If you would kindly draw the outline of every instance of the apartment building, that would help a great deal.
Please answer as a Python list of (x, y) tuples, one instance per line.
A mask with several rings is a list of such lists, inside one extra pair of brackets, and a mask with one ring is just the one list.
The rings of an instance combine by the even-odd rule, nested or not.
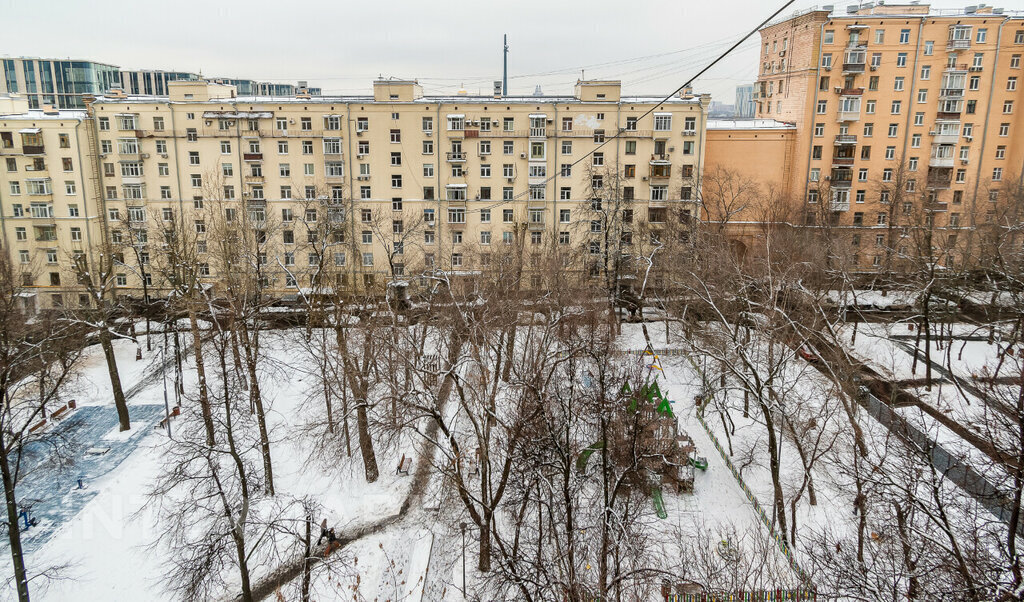
[(0, 95), (0, 173), (3, 181), (0, 185), (0, 228), (4, 250), (19, 273), (26, 292), (22, 295), (27, 310), (81, 300), (74, 267), (75, 256), (93, 253), (99, 240), (101, 211), (95, 195), (89, 194), (92, 174), (98, 169), (89, 146), (87, 133), (90, 123), (86, 111), (62, 110), (30, 110), (27, 99)]
[[(997, 197), (1001, 181), (1020, 174), (1024, 165), (1024, 101), (1021, 85), (1024, 50), (1024, 13), (1011, 13), (981, 4), (961, 10), (934, 10), (923, 4), (878, 4), (851, 5), (849, 14), (836, 14), (829, 10), (809, 10), (762, 28), (759, 73), (755, 88), (756, 116), (796, 123), (797, 135), (790, 195), (804, 206), (808, 224), (825, 212), (836, 226), (884, 227), (895, 181), (921, 203), (936, 227), (955, 228), (972, 219), (983, 222), (988, 211), (984, 203)], [(916, 211), (908, 205), (899, 211)]]
[[(654, 231), (676, 216), (695, 215), (699, 191), (708, 96), (622, 97), (618, 81), (580, 81), (571, 96), (425, 96), (416, 81), (379, 80), (368, 96), (280, 98), (238, 95), (236, 87), (204, 81), (168, 81), (168, 96), (109, 94), (89, 101), (87, 116), (65, 111), (32, 121), (39, 111), (0, 117), (0, 133), (13, 142), (0, 153), (19, 165), (42, 158), (42, 168), (56, 169), (61, 146), (46, 139), (43, 149), (21, 132), (55, 120), (50, 138), (67, 132), (73, 148), (83, 147), (95, 177), (81, 181), (84, 241), (95, 249), (109, 244), (126, 268), (116, 274), (116, 285), (125, 295), (140, 296), (144, 280), (151, 296), (164, 294), (169, 285), (158, 268), (171, 238), (191, 240), (201, 277), (215, 289), (224, 263), (214, 248), (223, 239), (251, 229), (259, 241), (258, 263), (265, 292), (285, 299), (308, 293), (331, 266), (331, 286), (347, 290), (379, 290), (387, 283), (435, 270), (450, 277), (472, 276), (513, 245), (547, 254), (572, 249), (597, 255), (606, 243), (594, 211), (609, 194), (630, 204), (613, 244), (630, 247), (632, 222)], [(3, 172), (0, 209), (5, 219), (5, 246), (12, 255), (38, 262), (44, 243), (57, 242), (57, 266), (75, 245), (61, 222), (41, 242), (26, 229), (21, 239), (15, 230), (33, 218), (15, 217), (9, 189), (20, 172)], [(55, 295), (74, 291), (56, 289), (40, 299), (44, 307), (60, 301)], [(532, 286), (545, 286), (540, 269), (529, 278)], [(586, 273), (586, 266), (566, 263), (564, 269)], [(53, 215), (69, 211), (62, 203)], [(32, 286), (49, 286), (44, 277)]]

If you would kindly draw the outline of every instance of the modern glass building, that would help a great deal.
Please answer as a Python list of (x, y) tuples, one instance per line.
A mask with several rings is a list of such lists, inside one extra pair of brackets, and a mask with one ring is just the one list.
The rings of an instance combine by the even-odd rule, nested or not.
[(201, 75), (195, 73), (154, 70), (122, 70), (120, 72), (120, 86), (125, 93), (132, 95), (152, 95), (163, 96), (168, 94), (167, 82), (184, 80), (195, 81), (202, 79)]
[(0, 80), (0, 93), (17, 93), (27, 98), (30, 108), (36, 109), (48, 105), (54, 105), (63, 109), (84, 107), (82, 96), (86, 94), (98, 95), (120, 85), (119, 70), (117, 66), (89, 61), (18, 57), (0, 59), (3, 66), (3, 76)]

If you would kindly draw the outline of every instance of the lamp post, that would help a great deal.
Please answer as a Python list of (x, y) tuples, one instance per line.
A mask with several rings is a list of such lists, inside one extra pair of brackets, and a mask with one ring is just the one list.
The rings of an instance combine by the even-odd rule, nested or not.
[(466, 579), (465, 540), (467, 526), (467, 522), (460, 522), (460, 527), (462, 534), (462, 591), (464, 599), (466, 599)]

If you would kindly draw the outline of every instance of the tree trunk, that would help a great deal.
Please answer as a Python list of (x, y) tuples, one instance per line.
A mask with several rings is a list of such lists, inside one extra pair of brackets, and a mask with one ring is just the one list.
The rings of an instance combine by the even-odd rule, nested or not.
[(311, 529), (312, 517), (307, 514), (305, 523), (304, 554), (300, 594), (301, 602), (310, 602), (310, 580), (311, 558)]
[(362, 398), (356, 400), (357, 426), (360, 449), (364, 465), (365, 476), (367, 483), (373, 483), (378, 479), (379, 475), (372, 439), (370, 435), (367, 408), (367, 404), (364, 390)]
[(193, 344), (199, 389), (199, 398), (202, 415), (206, 431), (206, 444), (212, 447), (215, 443), (214, 427), (209, 399), (202, 348), (202, 344), (196, 312), (191, 306), (189, 312), (190, 327), (193, 339)]
[(768, 434), (768, 445), (770, 453), (770, 471), (772, 476), (774, 513), (778, 524), (778, 529), (782, 534), (786, 533), (786, 519), (785, 508), (780, 476), (780, 457), (778, 445), (779, 443), (770, 409), (763, 399), (760, 403), (764, 416), (766, 429)]
[(28, 580), (24, 560), (15, 490), (15, 483), (10, 470), (6, 437), (0, 433), (0, 471), (3, 483), (7, 510), (8, 536), (14, 568), (14, 575), (20, 602), (29, 602)]
[(129, 414), (125, 397), (121, 384), (119, 373), (113, 348), (110, 334), (105, 323), (100, 329), (99, 334), (100, 343), (105, 356), (114, 399), (114, 403), (117, 411), (119, 422), (119, 431), (125, 431), (131, 429)]
[(484, 506), (481, 513), (480, 536), (479, 551), (478, 568), (481, 573), (488, 573), (491, 569), (491, 542), (490, 533), (492, 514), (489, 508)]
[(240, 324), (238, 332), (245, 354), (245, 361), (248, 372), (250, 401), (256, 413), (260, 435), (261, 450), (265, 473), (265, 490), (270, 496), (275, 494), (269, 437), (259, 382), (257, 376), (257, 369), (258, 347), (255, 340), (251, 344), (246, 324), (235, 320), (235, 324)]

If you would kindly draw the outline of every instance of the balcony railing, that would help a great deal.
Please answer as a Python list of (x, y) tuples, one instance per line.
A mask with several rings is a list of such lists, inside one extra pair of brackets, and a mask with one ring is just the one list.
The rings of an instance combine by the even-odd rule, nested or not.
[(45, 150), (43, 145), (23, 145), (23, 153), (26, 155), (41, 155), (45, 154)]
[(959, 120), (960, 118), (961, 112), (960, 110), (952, 111), (938, 111), (936, 115), (936, 119)]
[(832, 166), (852, 166), (855, 161), (855, 157), (833, 157), (832, 162)]
[(971, 43), (970, 39), (959, 39), (955, 40), (947, 40), (947, 50), (952, 50), (967, 49), (971, 47)]
[(835, 136), (835, 145), (840, 145), (857, 144), (857, 135), (849, 134), (840, 134)]
[(850, 207), (850, 203), (849, 200), (840, 201), (834, 200), (830, 202), (830, 210), (834, 212), (839, 212), (848, 211)]
[(859, 111), (839, 111), (837, 115), (837, 122), (854, 121), (859, 121)]
[(955, 159), (951, 156), (947, 157), (938, 157), (932, 156), (929, 160), (929, 167), (948, 168), (952, 168), (954, 164)]
[(842, 69), (844, 73), (862, 73), (866, 70), (866, 65), (864, 62), (856, 63), (845, 63), (844, 61)]
[(940, 90), (939, 95), (940, 99), (959, 99), (963, 98), (964, 94), (964, 88), (944, 88)]
[(926, 183), (927, 188), (936, 189), (948, 189), (951, 187), (952, 179), (952, 170), (944, 169), (936, 173), (929, 173)]
[(968, 64), (964, 63), (959, 63), (957, 64), (947, 65), (944, 69), (945, 72), (949, 72), (960, 71), (966, 72), (968, 69)]
[(547, 137), (547, 128), (539, 128), (531, 127), (529, 130), (529, 137)]
[(959, 132), (945, 132), (941, 131), (935, 131), (929, 132), (933, 137), (932, 142), (936, 144), (954, 144), (958, 142), (959, 138)]
[(263, 153), (253, 153), (243, 153), (243, 161), (263, 161)]
[(446, 157), (447, 161), (452, 162), (464, 162), (466, 159), (466, 152), (447, 152)]
[(846, 96), (859, 96), (863, 95), (864, 91), (863, 86), (858, 88), (843, 88), (840, 90), (840, 94)]

